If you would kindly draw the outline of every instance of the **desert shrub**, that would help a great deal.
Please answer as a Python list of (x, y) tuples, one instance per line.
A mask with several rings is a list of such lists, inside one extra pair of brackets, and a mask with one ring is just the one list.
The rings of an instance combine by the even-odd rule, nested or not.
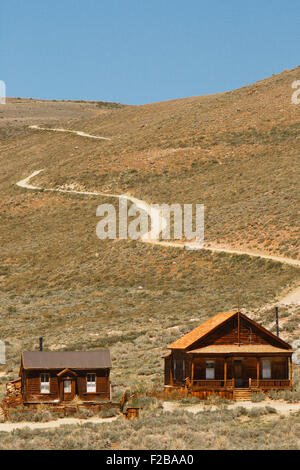
[(247, 409), (245, 407), (241, 406), (238, 407), (232, 410), (232, 413), (234, 417), (238, 417), (240, 416), (247, 415)]
[(114, 417), (120, 414), (120, 412), (118, 408), (106, 407), (104, 407), (99, 411), (98, 416), (102, 418), (107, 418)]
[(256, 402), (260, 402), (265, 400), (266, 399), (266, 395), (263, 393), (261, 392), (255, 393), (256, 392), (252, 393), (251, 401), (255, 403)]
[(80, 407), (78, 412), (73, 416), (80, 419), (87, 419), (93, 416), (94, 416), (94, 412), (90, 408)]
[(264, 415), (271, 414), (275, 414), (277, 413), (276, 409), (270, 406), (266, 406), (264, 407), (248, 409), (247, 416), (251, 418), (256, 418)]
[(266, 414), (264, 408), (253, 408), (249, 410), (248, 409), (247, 416), (250, 418), (256, 418), (265, 414)]
[(268, 394), (269, 398), (273, 399), (274, 400), (279, 400), (281, 398), (280, 395), (280, 391), (276, 390), (270, 390)]
[(268, 395), (271, 399), (276, 400), (283, 400), (289, 403), (296, 403), (300, 401), (300, 392), (298, 384), (297, 384), (295, 388), (296, 389), (290, 390), (289, 389), (283, 390), (271, 390)]
[(180, 405), (184, 406), (186, 405), (190, 405), (197, 404), (201, 403), (200, 399), (192, 396), (193, 397), (185, 397), (180, 400)]
[(296, 390), (285, 390), (282, 394), (284, 400), (290, 403), (295, 403), (300, 401), (300, 391)]
[(9, 410), (9, 421), (14, 422), (21, 422), (25, 421), (32, 422), (45, 422), (59, 418), (63, 416), (61, 413), (54, 412), (49, 408), (43, 405), (39, 405), (36, 409), (29, 409), (23, 406), (17, 407), (19, 408)]
[(218, 395), (216, 394), (212, 394), (205, 400), (203, 400), (203, 404), (208, 405), (223, 406), (228, 404), (232, 404), (232, 402), (233, 401), (222, 398)]
[(265, 407), (266, 412), (272, 414), (276, 414), (277, 412), (278, 411), (274, 408), (268, 405), (266, 406)]

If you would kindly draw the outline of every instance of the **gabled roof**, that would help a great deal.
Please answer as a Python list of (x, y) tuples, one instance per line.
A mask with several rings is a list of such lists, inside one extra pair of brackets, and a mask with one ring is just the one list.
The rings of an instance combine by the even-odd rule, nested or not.
[(185, 349), (201, 338), (228, 319), (235, 315), (236, 312), (224, 312), (216, 315), (180, 338), (176, 341), (168, 346), (168, 349)]
[(110, 368), (112, 367), (110, 355), (110, 351), (105, 349), (100, 350), (86, 351), (26, 351), (22, 353), (22, 365), (24, 369), (87, 369)]
[[(180, 338), (176, 341), (171, 344), (166, 348), (170, 349), (186, 349), (191, 346), (197, 341), (205, 337), (209, 333), (216, 329), (231, 318), (239, 313), (235, 311), (236, 312), (226, 312), (220, 313), (216, 315)], [(252, 320), (244, 314), (240, 313), (240, 317), (246, 320), (266, 334), (274, 339), (288, 349), (291, 349), (291, 346), (283, 340)]]

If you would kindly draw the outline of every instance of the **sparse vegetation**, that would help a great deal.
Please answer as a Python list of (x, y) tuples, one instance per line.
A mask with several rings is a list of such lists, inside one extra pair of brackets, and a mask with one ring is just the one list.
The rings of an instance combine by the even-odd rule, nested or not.
[(256, 392), (258, 393), (252, 393), (252, 396), (251, 401), (255, 403), (256, 402), (260, 402), (265, 400), (266, 399), (266, 395), (265, 394), (261, 392)]
[[(238, 300), (248, 315), (275, 331), (273, 303), (280, 293), (293, 285), (299, 277), (299, 268), (271, 261), (243, 256), (182, 251), (174, 248), (154, 247), (131, 241), (100, 241), (95, 234), (97, 219), (95, 215), (98, 204), (114, 200), (75, 195), (24, 191), (14, 183), (35, 169), (46, 168), (37, 178), (42, 187), (54, 187), (74, 183), (85, 189), (121, 194), (127, 192), (150, 202), (204, 203), (206, 207), (205, 224), (206, 241), (296, 258), (299, 254), (297, 169), (299, 157), (299, 143), (300, 107), (290, 107), (290, 83), (300, 75), (298, 68), (234, 92), (138, 107), (120, 105), (116, 103), (58, 102), (37, 103), (20, 99), (11, 102), (18, 119), (11, 124), (10, 116), (2, 116), (0, 127), (0, 149), (3, 154), (0, 213), (0, 236), (4, 242), (0, 257), (1, 312), (0, 338), (6, 342), (6, 377), (0, 377), (0, 400), (4, 397), (6, 381), (17, 377), (21, 350), (38, 348), (38, 337), (43, 335), (45, 349), (57, 350), (111, 348), (113, 362), (112, 379), (114, 399), (118, 400), (127, 387), (132, 392), (145, 393), (150, 390), (161, 390), (163, 376), (161, 354), (169, 343), (218, 312), (236, 308)], [(181, 410), (170, 413), (162, 412), (160, 400), (139, 397), (137, 402), (142, 408), (140, 419), (129, 422), (122, 420), (99, 426), (90, 423), (44, 431), (17, 430), (11, 435), (1, 432), (0, 447), (20, 449), (43, 448), (83, 448), (240, 449), (294, 449), (299, 448), (299, 414), (279, 419), (269, 405), (249, 412), (242, 408), (226, 411), (226, 401), (209, 398), (207, 405), (217, 405), (218, 410), (191, 415), (183, 409), (194, 400), (181, 398)], [(285, 307), (280, 310), (280, 335), (289, 342), (299, 338), (299, 308)], [(67, 128), (112, 138), (112, 141), (92, 141), (73, 135), (28, 130), (27, 124), (42, 123), (46, 126), (63, 126)], [(294, 368), (294, 391), (271, 392), (269, 397), (292, 402), (299, 401), (298, 369)], [(26, 410), (27, 421), (47, 421), (56, 417), (48, 410)], [(24, 413), (19, 408), (11, 414), (11, 421), (20, 421)], [(90, 410), (79, 410), (80, 418), (89, 418)], [(115, 411), (103, 408), (99, 415), (110, 416)]]
[(88, 423), (79, 425), (65, 425), (55, 429), (37, 430), (22, 429), (16, 430), (12, 433), (0, 433), (0, 449), (41, 449), (45, 448), (58, 449), (128, 449), (220, 449), (274, 449), (278, 450), (289, 449), (299, 450), (299, 413), (278, 419), (272, 408), (261, 408), (253, 412), (247, 412), (241, 407), (232, 411), (223, 409), (192, 414), (182, 410), (176, 410), (171, 413), (150, 407), (141, 411), (141, 417), (136, 420), (125, 420), (120, 417), (116, 421), (99, 425)]

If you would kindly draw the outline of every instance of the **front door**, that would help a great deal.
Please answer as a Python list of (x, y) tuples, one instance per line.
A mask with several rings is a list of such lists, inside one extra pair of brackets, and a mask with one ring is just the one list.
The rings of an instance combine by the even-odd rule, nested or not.
[(63, 396), (63, 401), (70, 401), (74, 398), (75, 392), (75, 383), (74, 379), (70, 378), (64, 378), (62, 382)]
[(235, 383), (235, 387), (240, 388), (238, 387), (243, 387), (243, 371), (242, 360), (234, 360), (234, 373)]

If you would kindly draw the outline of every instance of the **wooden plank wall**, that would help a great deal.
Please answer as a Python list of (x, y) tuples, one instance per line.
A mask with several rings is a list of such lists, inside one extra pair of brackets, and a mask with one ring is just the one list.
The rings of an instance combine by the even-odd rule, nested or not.
[[(37, 370), (35, 371), (25, 371), (24, 380), (23, 396), (25, 401), (51, 401), (60, 398), (60, 393), (59, 386), (60, 380), (57, 376), (58, 371), (53, 371)], [(102, 369), (103, 370), (75, 371), (78, 375), (75, 378), (74, 388), (72, 394), (65, 394), (65, 400), (72, 400), (75, 394), (79, 395), (80, 398), (84, 400), (91, 401), (97, 397), (108, 399), (110, 398), (110, 384), (109, 371)], [(40, 394), (40, 375), (42, 372), (46, 372), (50, 374), (50, 394)], [(96, 373), (96, 393), (86, 393), (86, 373)]]
[[(210, 334), (205, 338), (201, 339), (192, 346), (192, 349), (196, 349), (201, 346), (201, 347), (213, 344), (237, 344), (238, 340), (238, 323), (236, 318), (233, 318), (215, 331)], [(252, 325), (245, 320), (241, 318), (240, 323), (240, 340), (241, 344), (270, 344), (274, 346), (280, 346), (276, 340), (260, 330), (260, 329)]]
[[(271, 373), (273, 379), (286, 379), (289, 377), (288, 364), (288, 359), (283, 357), (268, 358), (271, 360)], [(256, 357), (244, 357), (242, 360), (242, 377), (245, 381), (250, 378), (257, 379), (257, 361)], [(202, 380), (206, 379), (206, 360), (211, 358), (206, 358), (194, 357), (194, 380)], [(211, 359), (215, 360), (215, 379), (220, 380), (224, 378), (224, 365), (225, 359), (223, 358), (216, 357)], [(170, 372), (172, 364), (171, 356), (168, 356), (165, 360), (165, 385), (171, 385), (170, 380)], [(191, 377), (191, 373), (189, 359), (186, 354), (181, 352), (178, 355), (177, 351), (173, 353), (174, 359), (182, 358), (185, 354), (186, 376)], [(234, 376), (234, 359), (230, 357), (227, 360), (227, 379), (232, 379)], [(260, 380), (262, 377), (262, 358), (260, 361)], [(173, 373), (173, 383), (179, 383), (176, 379)]]

